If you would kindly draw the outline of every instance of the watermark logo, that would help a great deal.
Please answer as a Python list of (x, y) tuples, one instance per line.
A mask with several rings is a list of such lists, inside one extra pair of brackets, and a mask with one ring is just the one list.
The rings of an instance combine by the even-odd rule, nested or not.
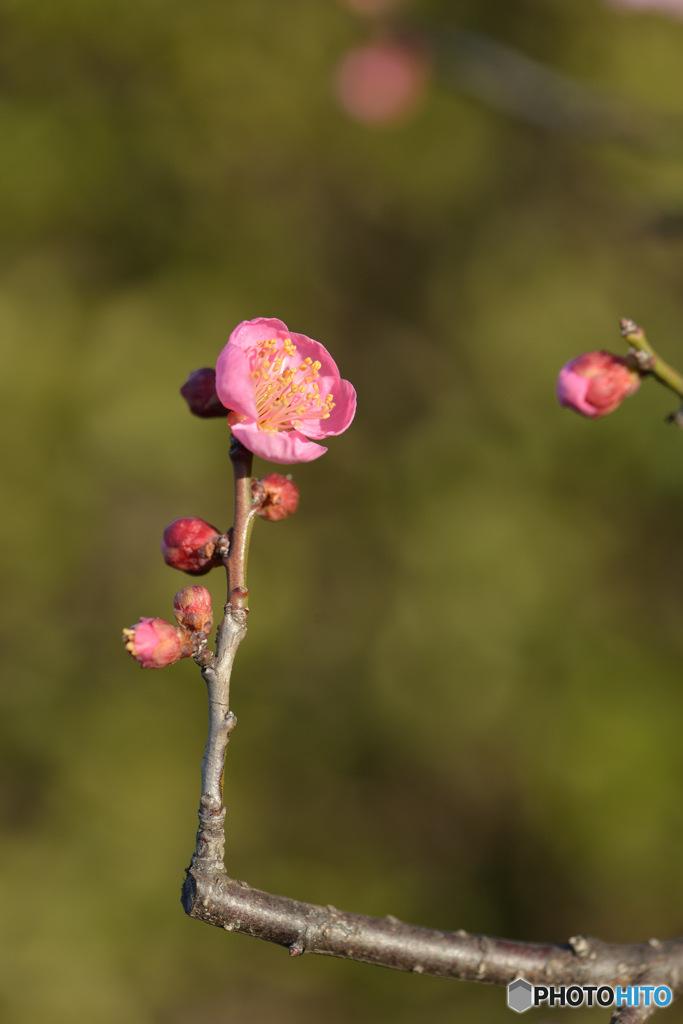
[(518, 1013), (522, 1013), (533, 1007), (541, 1006), (578, 1008), (582, 1006), (595, 1007), (626, 1006), (665, 1007), (672, 1002), (672, 992), (670, 987), (665, 985), (603, 986), (590, 985), (586, 986), (570, 985), (571, 986), (532, 985), (523, 978), (517, 978), (508, 985), (507, 994), (508, 1007)]

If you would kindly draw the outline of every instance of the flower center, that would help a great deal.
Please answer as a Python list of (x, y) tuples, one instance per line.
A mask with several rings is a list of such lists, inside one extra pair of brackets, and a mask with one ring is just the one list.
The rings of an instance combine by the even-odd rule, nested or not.
[(307, 420), (328, 418), (334, 405), (332, 393), (323, 398), (319, 391), (318, 379), (321, 363), (306, 357), (300, 365), (292, 364), (297, 350), (289, 337), (281, 341), (274, 339), (258, 342), (250, 354), (251, 375), (254, 385), (257, 413), (257, 424), (259, 429), (270, 432), (298, 428)]

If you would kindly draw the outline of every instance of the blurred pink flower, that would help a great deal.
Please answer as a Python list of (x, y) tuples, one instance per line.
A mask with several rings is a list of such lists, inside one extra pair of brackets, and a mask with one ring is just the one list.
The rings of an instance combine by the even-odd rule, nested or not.
[(417, 106), (424, 95), (427, 79), (427, 64), (418, 53), (404, 45), (396, 43), (384, 43), (367, 45), (353, 49), (345, 55), (337, 71), (335, 86), (336, 96), (343, 110), (354, 119), (369, 124), (380, 124), (396, 120), (412, 112)]
[(402, 0), (341, 0), (345, 5), (356, 13), (363, 15), (379, 15), (391, 12), (401, 5)]
[(557, 381), (557, 397), (560, 404), (590, 418), (600, 418), (614, 411), (625, 398), (635, 393), (640, 385), (640, 378), (637, 372), (629, 368), (625, 359), (605, 351), (593, 351), (578, 356), (565, 365), (560, 372)]
[(606, 0), (610, 5), (616, 7), (647, 11), (660, 12), (672, 14), (676, 16), (683, 17), (683, 0)]
[(249, 450), (265, 459), (284, 464), (312, 461), (326, 452), (326, 448), (308, 439), (321, 439), (342, 433), (350, 425), (356, 411), (356, 392), (348, 381), (341, 379), (338, 368), (324, 346), (304, 335), (291, 333), (281, 320), (268, 318), (257, 318), (237, 325), (218, 359), (216, 369), (216, 389), (221, 402), (231, 410), (228, 420), (233, 433)]
[(175, 663), (182, 658), (191, 656), (193, 652), (192, 636), (187, 630), (175, 627), (163, 619), (142, 618), (135, 625), (122, 631), (126, 648), (135, 660), (139, 661), (143, 669), (162, 668)]

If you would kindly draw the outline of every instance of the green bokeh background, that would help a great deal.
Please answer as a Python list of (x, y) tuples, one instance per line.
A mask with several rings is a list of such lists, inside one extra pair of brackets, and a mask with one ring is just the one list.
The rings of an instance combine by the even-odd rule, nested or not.
[[(3, 459), (3, 681), (0, 723), (0, 1016), (10, 1024), (308, 1024), (439, 1024), (464, 1019), (490, 1024), (511, 1020), (502, 991), (310, 957), (291, 962), (283, 950), (189, 920), (179, 907), (180, 884), (193, 847), (206, 719), (206, 695), (193, 663), (142, 673), (121, 648), (120, 629), (143, 615), (171, 617), (173, 593), (188, 580), (163, 565), (158, 546), (165, 523), (191, 513), (228, 528), (231, 492), (227, 426), (191, 418), (177, 392), (189, 369), (213, 363), (231, 328), (245, 317), (274, 316), (325, 343), (360, 394), (357, 420), (319, 462), (293, 468), (303, 496), (298, 516), (279, 524), (257, 523), (252, 549), (250, 633), (237, 659), (232, 702), (238, 718), (226, 776), (229, 872), (272, 892), (370, 914), (519, 938), (560, 940), (578, 932), (626, 942), (683, 933), (683, 434), (662, 422), (675, 400), (650, 381), (613, 416), (594, 424), (557, 408), (553, 381), (560, 365), (582, 350), (620, 346), (617, 317), (636, 317), (665, 357), (683, 367), (683, 156), (676, 146), (640, 151), (542, 133), (434, 83), (415, 118), (376, 130), (347, 119), (335, 105), (330, 80), (342, 54), (374, 31), (333, 0), (7, 0), (0, 10), (0, 321)], [(594, 0), (431, 0), (410, 8), (425, 23), (481, 31), (558, 70), (675, 117), (683, 112), (683, 23), (611, 10)], [(530, 1014), (539, 1022), (586, 1021), (590, 1014), (567, 1010)], [(222, 573), (207, 578), (217, 605), (224, 600)], [(676, 1006), (659, 1019), (683, 1022)]]

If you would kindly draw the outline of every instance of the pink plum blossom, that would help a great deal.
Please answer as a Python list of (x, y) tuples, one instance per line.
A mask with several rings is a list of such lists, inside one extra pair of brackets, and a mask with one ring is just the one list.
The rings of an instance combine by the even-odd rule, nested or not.
[(381, 124), (397, 120), (414, 111), (426, 90), (427, 70), (424, 58), (413, 49), (398, 43), (374, 43), (353, 49), (344, 56), (338, 69), (335, 90), (341, 108), (354, 119), (369, 124)]
[(124, 645), (134, 659), (140, 662), (142, 669), (162, 668), (175, 663), (182, 658), (192, 656), (193, 650), (191, 635), (188, 630), (176, 627), (162, 619), (142, 617), (136, 625), (123, 630)]
[(607, 0), (610, 6), (646, 11), (658, 12), (671, 14), (679, 17), (683, 17), (683, 0)]
[(338, 368), (324, 346), (304, 335), (291, 332), (281, 320), (269, 318), (257, 318), (239, 324), (232, 333), (216, 364), (216, 390), (221, 401), (230, 411), (228, 420), (233, 433), (246, 448), (265, 459), (284, 464), (313, 461), (328, 450), (313, 441), (340, 434), (347, 429), (356, 413), (356, 393), (351, 384), (340, 377)]
[(614, 411), (625, 398), (635, 393), (640, 385), (640, 378), (637, 372), (631, 369), (623, 358), (605, 351), (592, 351), (578, 356), (565, 365), (560, 372), (557, 381), (557, 397), (560, 404), (590, 418), (600, 418)]

